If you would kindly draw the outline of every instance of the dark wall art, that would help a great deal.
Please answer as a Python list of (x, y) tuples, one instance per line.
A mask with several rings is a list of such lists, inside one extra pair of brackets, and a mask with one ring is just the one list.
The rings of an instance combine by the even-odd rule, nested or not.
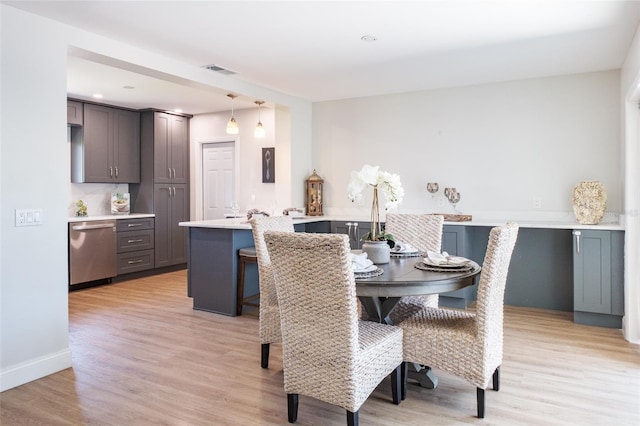
[(262, 148), (262, 183), (275, 183), (275, 148)]

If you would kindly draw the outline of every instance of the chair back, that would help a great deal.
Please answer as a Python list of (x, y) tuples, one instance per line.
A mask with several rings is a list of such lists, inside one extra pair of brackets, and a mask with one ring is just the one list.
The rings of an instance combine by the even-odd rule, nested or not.
[(512, 253), (516, 242), (519, 228), (516, 223), (508, 223), (504, 226), (496, 227), (490, 231), (488, 243), (478, 287), (476, 314), (476, 323), (478, 336), (484, 347), (485, 356), (495, 356), (501, 358), (503, 343), (503, 314), (505, 286)]
[(264, 233), (271, 230), (276, 231), (289, 232), (294, 233), (294, 227), (292, 218), (288, 216), (273, 216), (275, 217), (252, 218), (250, 222), (252, 230), (257, 259), (259, 275), (260, 299), (260, 334), (261, 342), (265, 343), (276, 342), (280, 340), (280, 327), (277, 308), (278, 304), (270, 257), (264, 239)]
[[(285, 390), (298, 392), (311, 386), (317, 389), (330, 388), (344, 389), (356, 373), (350, 369), (359, 347), (358, 332), (357, 300), (348, 235), (339, 234), (286, 233), (269, 231), (264, 236), (273, 267), (281, 318)], [(315, 391), (309, 390), (306, 395), (314, 395)]]
[(389, 233), (398, 241), (409, 244), (421, 252), (432, 251), (440, 252), (441, 248), (444, 218), (440, 215), (416, 214), (387, 214), (385, 221), (385, 232)]

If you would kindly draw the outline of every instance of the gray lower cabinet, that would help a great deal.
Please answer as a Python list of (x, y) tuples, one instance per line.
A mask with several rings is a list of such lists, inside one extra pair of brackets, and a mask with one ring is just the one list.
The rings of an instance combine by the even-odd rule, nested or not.
[(154, 224), (154, 218), (138, 218), (134, 219), (121, 219), (117, 221), (117, 259), (118, 275), (134, 272), (142, 271), (154, 268), (154, 249), (155, 245)]
[(347, 234), (349, 237), (351, 249), (361, 249), (361, 238), (371, 230), (371, 226), (370, 222), (341, 221), (331, 221), (331, 232), (336, 233)]
[[(468, 226), (446, 225), (443, 228), (442, 245), (442, 251), (446, 251), (450, 255), (460, 256), (468, 258), (472, 258), (472, 245), (470, 233), (471, 231)], [(466, 308), (470, 303), (476, 299), (477, 290), (477, 286), (472, 286), (451, 292), (443, 293), (439, 295), (439, 305), (454, 308)]]
[(155, 239), (155, 267), (161, 267), (187, 263), (186, 243), (186, 228), (178, 226), (179, 222), (189, 221), (189, 203), (188, 184), (154, 184)]
[(624, 259), (624, 231), (573, 230), (574, 313), (574, 322), (583, 324), (609, 327), (614, 328), (621, 328), (624, 305), (623, 263)]

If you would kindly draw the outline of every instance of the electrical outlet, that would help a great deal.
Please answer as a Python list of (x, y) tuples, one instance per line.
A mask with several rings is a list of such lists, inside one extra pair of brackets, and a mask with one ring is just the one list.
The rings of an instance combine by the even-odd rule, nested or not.
[(538, 197), (534, 198), (533, 199), (533, 208), (536, 209), (541, 209), (542, 207), (542, 202), (541, 198), (536, 198)]

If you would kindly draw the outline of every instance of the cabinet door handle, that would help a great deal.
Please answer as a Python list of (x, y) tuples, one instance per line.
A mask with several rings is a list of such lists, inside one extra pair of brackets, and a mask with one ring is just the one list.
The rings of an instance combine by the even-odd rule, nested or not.
[(115, 177), (118, 178), (118, 168), (116, 165), (115, 170)]
[(175, 168), (172, 168), (173, 175), (173, 179), (177, 178), (176, 177), (176, 173)]
[(141, 223), (130, 223), (132, 224), (127, 224), (127, 227), (138, 227), (144, 225)]
[(168, 178), (171, 179), (171, 168), (168, 168)]
[(138, 243), (144, 241), (141, 239), (137, 239), (133, 240), (128, 240), (127, 243)]
[(110, 178), (114, 177), (113, 176), (113, 168), (111, 165), (109, 168), (110, 174)]
[(576, 253), (579, 254), (580, 254), (580, 241), (581, 231), (573, 231), (573, 234), (576, 238)]
[(144, 261), (140, 260), (136, 260), (134, 261), (128, 261), (128, 264), (131, 264), (129, 265), (134, 264), (141, 263)]

